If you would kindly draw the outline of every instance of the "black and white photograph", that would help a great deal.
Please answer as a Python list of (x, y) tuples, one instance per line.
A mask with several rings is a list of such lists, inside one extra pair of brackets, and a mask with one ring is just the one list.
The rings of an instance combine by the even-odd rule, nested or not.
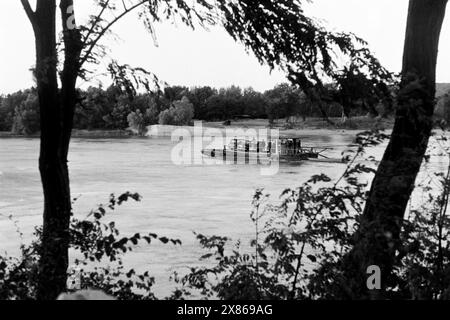
[(450, 20), (446, 15), (447, 0), (8, 0), (0, 2), (0, 287), (0, 301), (41, 301), (90, 300), (166, 302), (161, 309), (167, 319), (245, 318), (268, 319), (284, 310), (281, 303), (299, 308), (304, 302), (450, 300)]

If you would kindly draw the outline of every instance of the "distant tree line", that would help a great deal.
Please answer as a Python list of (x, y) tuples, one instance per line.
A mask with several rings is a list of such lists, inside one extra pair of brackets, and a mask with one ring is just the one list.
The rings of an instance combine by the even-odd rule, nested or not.
[[(280, 84), (270, 90), (263, 92), (256, 91), (252, 88), (242, 88), (235, 86), (218, 89), (207, 86), (190, 88), (181, 86), (173, 86), (167, 87), (157, 93), (138, 94), (132, 98), (115, 86), (111, 86), (105, 89), (101, 87), (91, 87), (79, 92), (80, 99), (75, 110), (74, 128), (81, 130), (124, 130), (131, 128), (140, 134), (144, 133), (147, 126), (155, 124), (172, 125), (189, 125), (193, 119), (208, 121), (224, 121), (242, 118), (257, 119), (267, 119), (272, 122), (278, 119), (300, 119), (304, 120), (309, 117), (323, 117), (322, 113), (307, 97), (301, 90), (288, 84)], [(28, 89), (0, 97), (0, 131), (6, 131), (18, 134), (32, 134), (39, 131), (39, 112), (36, 89)], [(329, 117), (358, 116), (370, 114), (375, 116), (379, 115), (375, 108), (367, 109), (363, 100), (353, 104), (351, 111), (346, 110), (337, 92), (332, 86), (328, 86), (327, 108), (326, 112)]]
[(4, 131), (13, 132), (19, 134), (31, 134), (39, 131), (39, 110), (37, 98), (37, 93), (35, 89), (26, 89), (28, 90), (21, 91), (5, 96), (0, 96), (0, 131)]

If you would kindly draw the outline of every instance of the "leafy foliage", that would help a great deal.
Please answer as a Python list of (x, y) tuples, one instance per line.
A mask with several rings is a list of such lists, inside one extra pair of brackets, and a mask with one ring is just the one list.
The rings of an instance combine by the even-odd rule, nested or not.
[(138, 135), (144, 135), (147, 131), (147, 127), (150, 125), (156, 124), (157, 115), (154, 111), (156, 110), (148, 108), (145, 113), (144, 115), (139, 109), (135, 112), (130, 113), (128, 116), (128, 122), (130, 127), (138, 133)]
[[(380, 101), (385, 100), (385, 96), (390, 94), (386, 89), (395, 83), (392, 74), (386, 70), (372, 54), (369, 50), (365, 41), (351, 33), (335, 33), (325, 30), (320, 24), (304, 14), (301, 0), (293, 0), (272, 1), (221, 1), (219, 6), (224, 15), (224, 26), (233, 38), (240, 41), (248, 48), (252, 50), (261, 63), (267, 64), (272, 68), (279, 67), (287, 72), (289, 78), (292, 83), (299, 86), (311, 100), (323, 109), (322, 102), (326, 101), (328, 94), (325, 83), (329, 82), (338, 84), (338, 89), (344, 92), (348, 89), (348, 83), (354, 79), (354, 73), (359, 76), (357, 84), (363, 87), (371, 87), (367, 92), (377, 92)], [(338, 64), (336, 57), (343, 62)], [(322, 110), (325, 117), (326, 112)]]
[[(320, 108), (322, 116), (328, 117), (325, 105), (330, 95), (325, 84), (329, 82), (336, 84), (336, 96), (348, 98), (347, 92), (360, 92), (359, 97), (354, 97), (349, 101), (341, 99), (347, 116), (351, 113), (346, 109), (360, 102), (373, 115), (377, 104), (382, 104), (391, 111), (392, 99), (389, 88), (394, 85), (395, 79), (379, 62), (368, 49), (365, 41), (351, 33), (335, 33), (327, 31), (316, 21), (304, 14), (302, 0), (262, 1), (247, 0), (233, 1), (219, 0), (211, 1), (197, 0), (192, 3), (172, 0), (129, 0), (125, 1), (111, 0), (96, 0), (99, 13), (90, 17), (89, 21), (79, 29), (83, 49), (80, 60), (80, 74), (85, 80), (90, 72), (84, 65), (87, 61), (92, 66), (108, 55), (108, 51), (100, 43), (100, 39), (108, 35), (113, 35), (112, 28), (123, 16), (135, 11), (153, 38), (153, 42), (158, 45), (157, 36), (153, 27), (153, 23), (165, 20), (178, 21), (187, 26), (193, 28), (197, 25), (205, 27), (222, 23), (227, 31), (235, 40), (240, 41), (249, 49), (253, 51), (261, 63), (267, 64), (272, 68), (279, 67), (287, 72), (291, 82), (302, 89), (310, 101)], [(120, 64), (112, 58), (108, 68), (116, 86), (131, 98), (135, 96), (140, 88), (151, 91), (152, 83), (159, 92), (162, 83), (156, 75), (143, 69)], [(229, 114), (231, 108), (227, 106), (225, 114)], [(198, 116), (196, 108), (197, 119), (204, 119)]]
[[(149, 245), (155, 241), (165, 244), (181, 245), (181, 241), (177, 239), (170, 239), (153, 233), (143, 234), (138, 233), (132, 236), (122, 236), (114, 222), (104, 222), (106, 216), (130, 200), (141, 201), (141, 195), (127, 192), (118, 197), (111, 195), (108, 203), (90, 212), (86, 219), (80, 220), (72, 217), (70, 227), (70, 246), (76, 259), (73, 266), (69, 272), (72, 290), (87, 289), (99, 289), (119, 299), (130, 300), (142, 300), (155, 299), (151, 289), (155, 281), (148, 272), (139, 273), (132, 269), (126, 269), (123, 263), (124, 255), (131, 252), (138, 246)], [(22, 246), (22, 257), (19, 259), (0, 256), (0, 300), (21, 300), (32, 299), (36, 298), (37, 265), (39, 258), (40, 246), (41, 228), (36, 228), (36, 240), (29, 246)]]
[(40, 130), (40, 122), (38, 98), (37, 98), (36, 94), (31, 93), (26, 97), (28, 98), (15, 108), (12, 130), (13, 133), (27, 135), (35, 133)]
[(277, 86), (272, 90), (270, 90), (265, 93), (265, 97), (267, 98), (267, 112), (270, 123), (275, 119), (288, 118), (291, 116), (302, 114), (300, 106), (304, 105), (303, 101), (301, 101), (302, 97), (302, 93), (296, 88), (286, 84), (282, 84)]
[[(129, 127), (138, 134), (144, 134), (147, 126), (159, 123), (159, 114), (166, 111), (164, 117), (165, 123), (179, 123), (188, 124), (192, 118), (207, 121), (221, 121), (237, 119), (242, 117), (256, 119), (268, 119), (274, 121), (280, 119), (294, 119), (312, 117), (320, 117), (320, 113), (315, 104), (301, 91), (294, 86), (287, 84), (281, 84), (265, 92), (258, 92), (250, 88), (243, 89), (235, 87), (216, 89), (209, 87), (188, 88), (179, 86), (167, 86), (161, 92), (132, 94), (132, 98), (117, 86), (111, 86), (105, 89), (101, 87), (90, 87), (85, 90), (79, 90), (80, 100), (76, 108), (74, 118), (74, 128), (82, 130), (125, 130)], [(27, 134), (39, 131), (39, 112), (34, 89), (22, 91), (4, 97), (0, 106), (0, 131), (13, 131), (17, 134)], [(329, 103), (325, 108), (327, 115), (334, 117), (340, 117), (343, 109), (339, 95), (330, 97)], [(179, 105), (185, 96), (193, 106), (193, 118), (191, 107), (178, 109), (184, 110), (181, 121), (175, 121), (173, 111), (168, 111), (174, 104)], [(368, 111), (362, 107), (361, 103), (357, 101), (358, 107), (354, 106), (352, 110), (352, 116), (364, 116)], [(328, 88), (329, 93), (334, 92), (332, 88)], [(383, 114), (386, 111), (378, 108)]]
[(159, 124), (164, 125), (188, 125), (192, 122), (194, 115), (194, 107), (190, 102), (188, 98), (184, 97), (179, 101), (175, 101), (170, 108), (162, 112), (159, 116)]
[(15, 93), (4, 96), (0, 99), (0, 131), (9, 131), (18, 134), (31, 134), (39, 131), (39, 108), (37, 100), (37, 95), (34, 89), (30, 89), (23, 91), (19, 91)]
[(427, 173), (426, 178), (416, 185), (416, 192), (421, 191), (424, 201), (416, 206), (411, 207), (405, 219), (404, 230), (402, 237), (402, 245), (396, 257), (397, 265), (394, 274), (395, 283), (389, 290), (390, 295), (396, 298), (423, 300), (430, 300), (435, 299), (446, 300), (450, 299), (450, 272), (450, 246), (448, 241), (450, 233), (450, 222), (448, 214), (450, 178), (450, 165), (446, 172), (436, 171), (430, 160), (433, 156), (448, 157), (449, 153), (447, 134), (444, 130), (444, 134), (435, 136), (436, 143), (430, 147), (422, 170)]

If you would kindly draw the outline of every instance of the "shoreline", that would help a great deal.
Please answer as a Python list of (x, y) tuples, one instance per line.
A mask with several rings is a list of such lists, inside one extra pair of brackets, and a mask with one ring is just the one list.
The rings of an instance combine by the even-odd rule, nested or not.
[[(130, 131), (124, 130), (78, 130), (74, 129), (72, 133), (72, 138), (100, 139), (111, 139), (116, 138), (120, 139), (127, 138), (137, 138), (140, 136), (133, 135)], [(18, 138), (37, 139), (41, 138), (39, 133), (29, 135), (22, 135), (16, 134), (9, 132), (0, 132), (0, 138)]]
[(303, 122), (299, 122), (294, 124), (289, 124), (284, 120), (278, 120), (270, 127), (267, 119), (253, 119), (232, 121), (228, 126), (221, 122), (201, 122), (202, 131), (195, 131), (193, 126), (183, 126), (153, 125), (148, 127), (147, 137), (160, 138), (164, 137), (169, 138), (173, 136), (174, 132), (178, 131), (177, 135), (182, 136), (186, 135), (191, 136), (195, 136), (200, 134), (208, 136), (215, 136), (219, 130), (223, 134), (228, 130), (265, 130), (272, 129), (279, 130), (280, 136), (290, 138), (305, 136), (324, 135), (331, 135), (337, 133), (355, 135), (360, 132), (372, 130), (376, 129), (381, 131), (392, 130), (394, 121), (391, 119), (374, 119), (367, 117), (351, 118), (342, 124), (342, 118), (337, 118), (329, 119), (336, 124), (332, 125), (319, 118), (310, 118)]
[[(336, 124), (332, 125), (319, 118), (309, 118), (303, 121), (290, 125), (284, 120), (277, 120), (271, 128), (280, 130), (280, 134), (287, 137), (292, 137), (304, 135), (314, 135), (318, 134), (322, 135), (340, 133), (354, 134), (358, 132), (375, 129), (384, 130), (388, 130), (392, 128), (393, 124), (393, 119), (375, 119), (367, 117), (355, 117), (344, 122), (339, 118), (335, 118), (329, 119)], [(171, 137), (174, 130), (181, 130), (193, 132), (194, 126), (178, 126), (154, 125), (148, 127), (148, 133), (144, 136), (135, 135), (131, 130), (81, 130), (73, 129), (72, 138), (89, 139), (127, 139), (151, 137), (156, 138)], [(270, 128), (267, 119), (249, 119), (232, 121), (230, 125), (226, 125), (222, 122), (202, 122), (203, 132), (210, 130), (245, 129), (243, 130), (253, 129), (257, 130)], [(0, 132), (0, 138), (23, 138), (36, 139), (40, 137), (40, 133), (29, 135), (20, 135), (9, 132)]]

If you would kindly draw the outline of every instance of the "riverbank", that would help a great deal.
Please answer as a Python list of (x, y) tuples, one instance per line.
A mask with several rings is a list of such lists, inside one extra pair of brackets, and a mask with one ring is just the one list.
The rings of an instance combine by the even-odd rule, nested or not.
[[(132, 132), (128, 130), (73, 130), (72, 135), (73, 138), (82, 138), (95, 139), (130, 138), (134, 136)], [(20, 135), (9, 132), (0, 132), (0, 138), (13, 138), (17, 137), (36, 138), (40, 137), (39, 133), (23, 136), (25, 135)]]
[(253, 119), (232, 121), (228, 123), (218, 122), (201, 122), (201, 130), (192, 126), (176, 126), (158, 125), (148, 126), (147, 137), (172, 137), (174, 133), (182, 136), (188, 133), (190, 136), (214, 134), (211, 130), (219, 130), (223, 132), (234, 129), (246, 130), (253, 129), (258, 130), (271, 128), (279, 131), (280, 135), (284, 137), (293, 137), (317, 135), (332, 135), (337, 133), (344, 134), (351, 134), (355, 135), (358, 132), (377, 129), (378, 130), (390, 130), (393, 126), (393, 120), (389, 119), (375, 119), (367, 117), (358, 117), (343, 122), (341, 118), (333, 118), (328, 122), (318, 118), (310, 118), (300, 122), (294, 123), (289, 123), (284, 120), (277, 121), (270, 126), (267, 119)]
[[(357, 117), (344, 121), (340, 118), (330, 118), (330, 123), (320, 118), (308, 118), (304, 121), (300, 121), (293, 123), (288, 123), (285, 119), (276, 121), (270, 128), (279, 130), (281, 135), (286, 136), (295, 136), (319, 134), (330, 134), (360, 131), (373, 130), (373, 129), (386, 130), (392, 128), (393, 124), (393, 119), (376, 119), (368, 117)], [(229, 125), (222, 122), (202, 122), (203, 130), (202, 134), (209, 129), (218, 129), (222, 130), (231, 129), (265, 129), (270, 127), (267, 119), (247, 119), (243, 120), (230, 121)], [(136, 136), (131, 130), (73, 130), (72, 138), (102, 139), (115, 138), (131, 138)], [(171, 137), (174, 130), (186, 130), (193, 134), (194, 130), (194, 126), (177, 126), (155, 125), (148, 127), (147, 137)], [(25, 137), (8, 132), (0, 132), (0, 138)], [(39, 138), (39, 133), (26, 136), (28, 138)]]

